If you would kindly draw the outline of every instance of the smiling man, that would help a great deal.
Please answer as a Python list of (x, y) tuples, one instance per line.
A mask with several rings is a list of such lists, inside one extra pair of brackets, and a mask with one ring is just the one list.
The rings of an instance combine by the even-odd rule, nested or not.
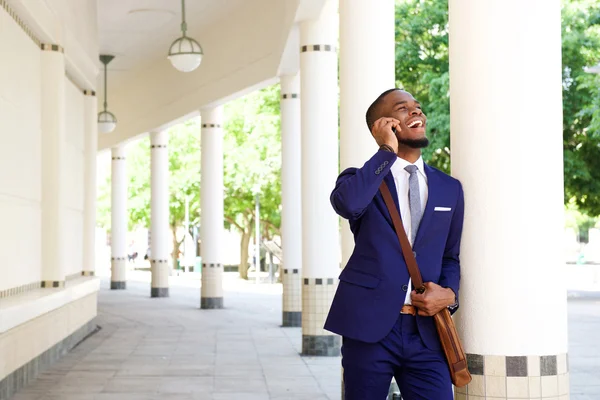
[[(463, 190), (459, 181), (425, 164), (420, 151), (429, 144), (426, 134), (427, 119), (418, 102), (407, 91), (392, 89), (381, 94), (366, 111), (366, 122), (380, 149), (360, 168), (350, 168), (342, 172), (331, 195), (331, 203), (338, 214), (348, 220), (355, 239), (354, 251), (340, 276), (340, 282), (324, 328), (343, 337), (342, 360), (346, 400), (384, 400), (391, 380), (395, 376), (404, 400), (448, 400), (453, 398), (449, 371), (432, 316), (447, 306), (453, 312), (457, 309), (460, 274), (459, 254), (464, 212)], [(392, 221), (379, 189), (383, 180), (389, 186), (420, 269), (426, 288), (425, 293), (419, 294), (412, 288), (408, 271)]]

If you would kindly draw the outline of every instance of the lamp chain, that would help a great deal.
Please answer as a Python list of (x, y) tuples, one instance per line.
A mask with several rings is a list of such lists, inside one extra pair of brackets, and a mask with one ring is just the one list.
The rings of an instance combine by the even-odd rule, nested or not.
[(182, 0), (182, 21), (181, 28), (183, 36), (184, 37), (186, 37), (187, 26), (185, 18), (185, 0)]

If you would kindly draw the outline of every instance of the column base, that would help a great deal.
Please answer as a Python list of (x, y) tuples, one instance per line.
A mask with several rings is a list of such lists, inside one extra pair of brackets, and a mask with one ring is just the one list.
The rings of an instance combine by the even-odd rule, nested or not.
[(569, 378), (567, 354), (541, 356), (497, 356), (473, 354), (467, 354), (467, 360), (472, 379), (471, 383), (464, 387), (455, 387), (455, 395), (457, 400), (491, 398), (554, 399), (567, 399), (569, 394)]
[(341, 355), (341, 337), (336, 335), (321, 335), (317, 336), (307, 335), (303, 335), (302, 346), (302, 356), (320, 356), (333, 357)]
[(224, 298), (222, 297), (216, 297), (212, 298), (208, 297), (202, 297), (201, 300), (201, 309), (223, 309), (224, 307)]
[(126, 281), (111, 281), (111, 287), (110, 285), (111, 290), (125, 290), (126, 288)]
[(151, 296), (152, 298), (169, 297), (169, 289), (168, 287), (164, 288), (156, 288), (152, 287), (151, 290)]
[(282, 326), (285, 327), (301, 327), (302, 325), (302, 312), (288, 311), (283, 311), (282, 316)]
[(81, 275), (84, 276), (88, 277), (91, 276), (95, 276), (95, 271), (82, 271)]

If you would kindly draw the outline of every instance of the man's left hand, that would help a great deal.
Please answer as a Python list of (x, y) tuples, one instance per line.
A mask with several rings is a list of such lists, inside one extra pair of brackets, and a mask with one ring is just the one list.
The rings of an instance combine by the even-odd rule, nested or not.
[(433, 316), (445, 308), (454, 304), (455, 304), (455, 295), (453, 290), (448, 288), (444, 288), (432, 282), (424, 282), (425, 292), (419, 295), (414, 289), (411, 293), (411, 299), (412, 305), (418, 309), (418, 314), (422, 316)]

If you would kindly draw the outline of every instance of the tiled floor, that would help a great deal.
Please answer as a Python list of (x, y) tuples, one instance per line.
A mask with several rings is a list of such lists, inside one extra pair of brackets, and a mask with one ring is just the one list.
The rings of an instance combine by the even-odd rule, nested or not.
[[(199, 310), (199, 281), (172, 277), (170, 298), (151, 299), (148, 273), (130, 273), (127, 291), (108, 291), (108, 281), (103, 281), (99, 302), (98, 324), (102, 326), (102, 330), (84, 342), (60, 362), (15, 396), (12, 400), (227, 400), (308, 399), (313, 400), (340, 399), (340, 361), (338, 357), (324, 358), (299, 356), (301, 340), (301, 328), (281, 328), (281, 287), (276, 285), (257, 285), (226, 277), (225, 310)], [(569, 340), (570, 341), (571, 400), (600, 400), (600, 346), (600, 298), (569, 300)]]
[(171, 297), (166, 299), (149, 298), (149, 284), (129, 281), (127, 291), (109, 291), (107, 282), (103, 281), (99, 302), (98, 323), (103, 329), (87, 340), (27, 388), (14, 396), (13, 400), (223, 400), (309, 399), (313, 400), (340, 399), (340, 380), (341, 370), (339, 358), (300, 357), (301, 328), (281, 328), (281, 296), (279, 287), (230, 281), (225, 296), (226, 310), (199, 310), (199, 282), (176, 280), (171, 287)]

